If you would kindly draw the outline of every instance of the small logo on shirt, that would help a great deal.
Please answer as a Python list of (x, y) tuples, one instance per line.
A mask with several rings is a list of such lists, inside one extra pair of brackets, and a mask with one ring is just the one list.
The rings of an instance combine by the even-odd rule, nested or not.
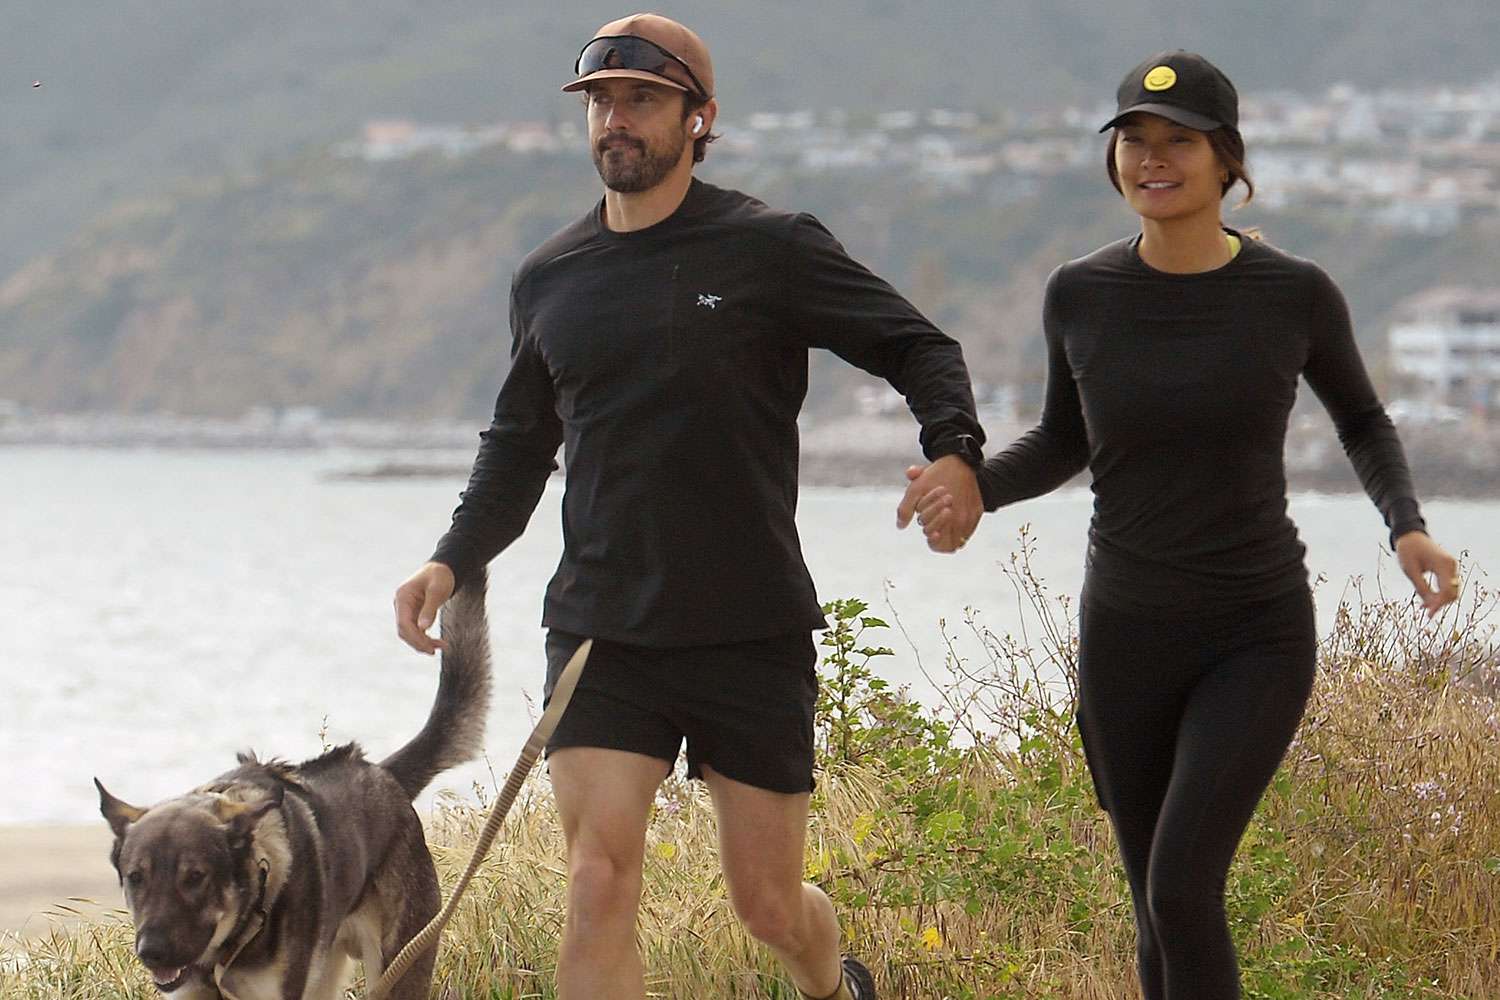
[(722, 301), (722, 296), (699, 293), (697, 300), (697, 305), (701, 307), (705, 306), (711, 309), (716, 309), (718, 303)]

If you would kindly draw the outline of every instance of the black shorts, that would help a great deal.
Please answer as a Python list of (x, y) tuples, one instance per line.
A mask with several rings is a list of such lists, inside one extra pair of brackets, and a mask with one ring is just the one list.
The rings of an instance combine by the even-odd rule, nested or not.
[[(661, 649), (596, 640), (573, 697), (547, 747), (548, 752), (568, 747), (592, 747), (623, 750), (659, 758), (672, 767), (686, 738), (689, 777), (701, 778), (704, 763), (731, 780), (780, 793), (806, 793), (813, 789), (813, 719), (817, 692), (816, 649), (811, 632), (799, 632), (767, 639), (719, 645)], [(546, 639), (548, 670), (545, 693), (548, 700), (568, 658), (582, 638), (552, 629)]]

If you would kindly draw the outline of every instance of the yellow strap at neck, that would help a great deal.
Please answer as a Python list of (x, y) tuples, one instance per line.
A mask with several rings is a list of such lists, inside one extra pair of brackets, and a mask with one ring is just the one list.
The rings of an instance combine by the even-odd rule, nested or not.
[(1225, 233), (1226, 239), (1231, 255), (1231, 259), (1238, 255), (1242, 247), (1242, 242), (1239, 236), (1232, 233)]

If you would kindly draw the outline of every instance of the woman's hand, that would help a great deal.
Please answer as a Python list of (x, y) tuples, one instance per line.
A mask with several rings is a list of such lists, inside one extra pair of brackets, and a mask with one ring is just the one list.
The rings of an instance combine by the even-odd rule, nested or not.
[[(1458, 561), (1422, 531), (1410, 531), (1396, 539), (1396, 555), (1401, 569), (1411, 581), (1430, 618), (1435, 616), (1442, 608), (1457, 599), (1461, 580), (1458, 570)], [(1429, 573), (1436, 579), (1437, 587), (1433, 587), (1428, 578)]]
[(906, 471), (909, 487), (898, 510), (898, 527), (905, 528), (913, 518), (919, 522), (930, 550), (941, 553), (955, 553), (965, 545), (977, 527), (984, 512), (982, 500), (973, 471), (963, 460), (953, 456), (946, 456), (927, 466), (911, 466)]

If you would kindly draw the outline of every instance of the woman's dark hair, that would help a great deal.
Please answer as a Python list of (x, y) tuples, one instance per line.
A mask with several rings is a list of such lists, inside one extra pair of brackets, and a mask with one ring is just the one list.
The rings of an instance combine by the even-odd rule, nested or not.
[[(1228, 179), (1222, 186), (1221, 195), (1226, 193), (1237, 183), (1244, 184), (1247, 193), (1235, 208), (1240, 208), (1250, 203), (1254, 194), (1254, 185), (1245, 163), (1245, 146), (1243, 138), (1237, 130), (1223, 127), (1205, 133), (1214, 152), (1228, 175)], [(1117, 191), (1123, 194), (1115, 160), (1116, 146), (1119, 134), (1117, 129), (1112, 132), (1106, 148), (1106, 168), (1110, 181)]]

